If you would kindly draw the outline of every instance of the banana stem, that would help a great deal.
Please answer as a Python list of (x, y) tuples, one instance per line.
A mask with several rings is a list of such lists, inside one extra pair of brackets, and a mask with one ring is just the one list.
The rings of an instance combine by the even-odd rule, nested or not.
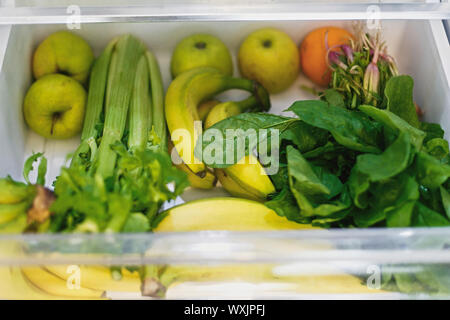
[(166, 291), (166, 287), (161, 283), (159, 279), (162, 267), (155, 265), (145, 265), (141, 273), (141, 293), (143, 296), (158, 297), (163, 297)]
[(255, 96), (251, 95), (251, 96), (244, 100), (234, 102), (236, 103), (236, 104), (239, 108), (241, 112), (241, 113), (254, 109), (256, 109), (257, 106), (259, 106), (259, 101)]
[(268, 111), (270, 108), (270, 99), (268, 91), (260, 84), (256, 81), (240, 78), (229, 77), (227, 80), (227, 89), (241, 89), (250, 92), (255, 98), (260, 106), (261, 111)]

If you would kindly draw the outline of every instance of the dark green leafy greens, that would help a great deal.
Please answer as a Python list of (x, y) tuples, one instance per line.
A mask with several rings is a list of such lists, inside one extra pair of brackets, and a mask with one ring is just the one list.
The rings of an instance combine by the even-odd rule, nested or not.
[[(346, 100), (336, 91), (330, 89), (325, 92), (324, 101), (297, 101), (288, 109), (299, 117), (293, 118), (264, 114), (244, 114), (221, 121), (212, 127), (223, 133), (228, 129), (249, 128), (257, 130), (271, 127), (279, 130), (280, 170), (271, 177), (278, 192), (270, 197), (266, 204), (279, 214), (293, 221), (331, 227), (380, 227), (437, 226), (450, 225), (449, 215), (450, 205), (449, 186), (450, 168), (448, 164), (448, 143), (443, 137), (443, 131), (438, 124), (419, 123), (412, 98), (413, 88), (412, 78), (405, 76), (395, 76), (386, 81), (385, 88), (385, 110), (369, 105), (360, 105), (358, 109), (346, 108), (343, 104)], [(205, 141), (202, 148), (209, 146)], [(253, 146), (247, 145), (249, 151)]]

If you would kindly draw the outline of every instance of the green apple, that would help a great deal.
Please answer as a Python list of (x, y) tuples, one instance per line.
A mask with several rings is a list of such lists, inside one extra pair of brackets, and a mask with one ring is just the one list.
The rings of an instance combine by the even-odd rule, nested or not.
[(238, 56), (240, 72), (244, 77), (255, 80), (262, 84), (270, 93), (278, 93), (288, 88), (294, 82), (298, 75), (299, 71), (299, 56), (298, 49), (295, 43), (286, 33), (274, 28), (264, 28), (251, 33), (244, 41), (241, 45)]
[(80, 132), (83, 124), (87, 94), (85, 90), (81, 84), (75, 80), (67, 76), (59, 74), (50, 74), (42, 77), (32, 84), (25, 97), (24, 104), (24, 114), (25, 120), (31, 129), (45, 138), (63, 139), (72, 137)]
[(232, 75), (233, 71), (232, 59), (228, 49), (222, 41), (216, 37), (208, 34), (195, 34), (183, 39), (180, 43), (178, 43), (173, 53), (171, 61), (171, 69), (172, 77), (174, 78), (183, 72), (199, 67), (212, 67), (217, 69), (225, 74)]
[(84, 84), (88, 78), (91, 66), (94, 60), (94, 55), (90, 46), (84, 39), (79, 36), (68, 31), (60, 31), (50, 35), (39, 45), (34, 54), (33, 59), (33, 73), (36, 80), (45, 75), (55, 73), (59, 73), (67, 75)]

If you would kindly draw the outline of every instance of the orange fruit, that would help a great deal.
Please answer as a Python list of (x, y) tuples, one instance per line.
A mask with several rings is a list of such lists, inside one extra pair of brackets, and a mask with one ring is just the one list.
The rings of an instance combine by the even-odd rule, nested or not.
[[(328, 48), (331, 48), (338, 45), (349, 44), (353, 36), (351, 33), (344, 29), (336, 27), (323, 27), (314, 30), (307, 34), (300, 46), (300, 60), (301, 68), (304, 74), (315, 83), (321, 86), (328, 86), (331, 76), (331, 71), (327, 65), (326, 56)], [(340, 51), (337, 47), (334, 51)]]

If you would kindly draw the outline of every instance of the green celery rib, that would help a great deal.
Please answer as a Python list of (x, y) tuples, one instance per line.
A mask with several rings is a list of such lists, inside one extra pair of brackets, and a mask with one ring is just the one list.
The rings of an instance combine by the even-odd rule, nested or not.
[[(106, 84), (106, 93), (105, 102), (105, 108), (104, 112), (106, 112), (108, 107), (110, 103), (112, 92), (112, 88), (114, 77), (108, 77)], [(117, 52), (116, 52), (112, 55), (109, 70), (109, 74), (111, 75), (116, 74), (117, 64), (118, 63), (117, 58)]]
[(130, 105), (135, 75), (139, 58), (145, 52), (145, 47), (142, 42), (129, 35), (124, 35), (118, 41), (116, 46), (117, 58), (114, 68), (111, 64), (110, 69), (114, 69), (114, 73), (109, 72), (109, 76), (114, 78), (107, 81), (111, 81), (109, 96), (107, 100), (108, 102), (105, 108), (105, 120), (102, 139), (98, 152), (98, 156), (96, 160), (98, 166), (97, 171), (104, 179), (113, 176), (116, 163), (117, 154), (111, 149), (111, 145), (121, 140), (123, 135), (127, 120), (128, 110)]
[[(97, 59), (94, 64), (91, 72), (88, 95), (86, 108), (86, 112), (81, 138), (81, 143), (74, 155), (73, 160), (76, 160), (80, 154), (89, 151), (89, 146), (85, 142), (91, 138), (95, 139), (97, 135), (96, 126), (100, 121), (100, 116), (103, 110), (109, 65), (113, 54), (117, 39), (113, 39), (107, 46), (102, 53)], [(71, 162), (75, 163), (76, 161)]]
[(152, 115), (154, 130), (158, 136), (160, 140), (160, 149), (167, 152), (167, 128), (164, 113), (164, 91), (160, 69), (157, 61), (154, 55), (150, 51), (146, 51), (146, 55), (148, 63), (150, 75), (151, 94), (153, 110), (152, 111)]
[(151, 101), (149, 89), (149, 76), (147, 60), (143, 54), (138, 63), (134, 84), (133, 93), (129, 113), (129, 128), (128, 149), (133, 150), (137, 149), (142, 150), (146, 147), (148, 139), (149, 129), (151, 126)]

